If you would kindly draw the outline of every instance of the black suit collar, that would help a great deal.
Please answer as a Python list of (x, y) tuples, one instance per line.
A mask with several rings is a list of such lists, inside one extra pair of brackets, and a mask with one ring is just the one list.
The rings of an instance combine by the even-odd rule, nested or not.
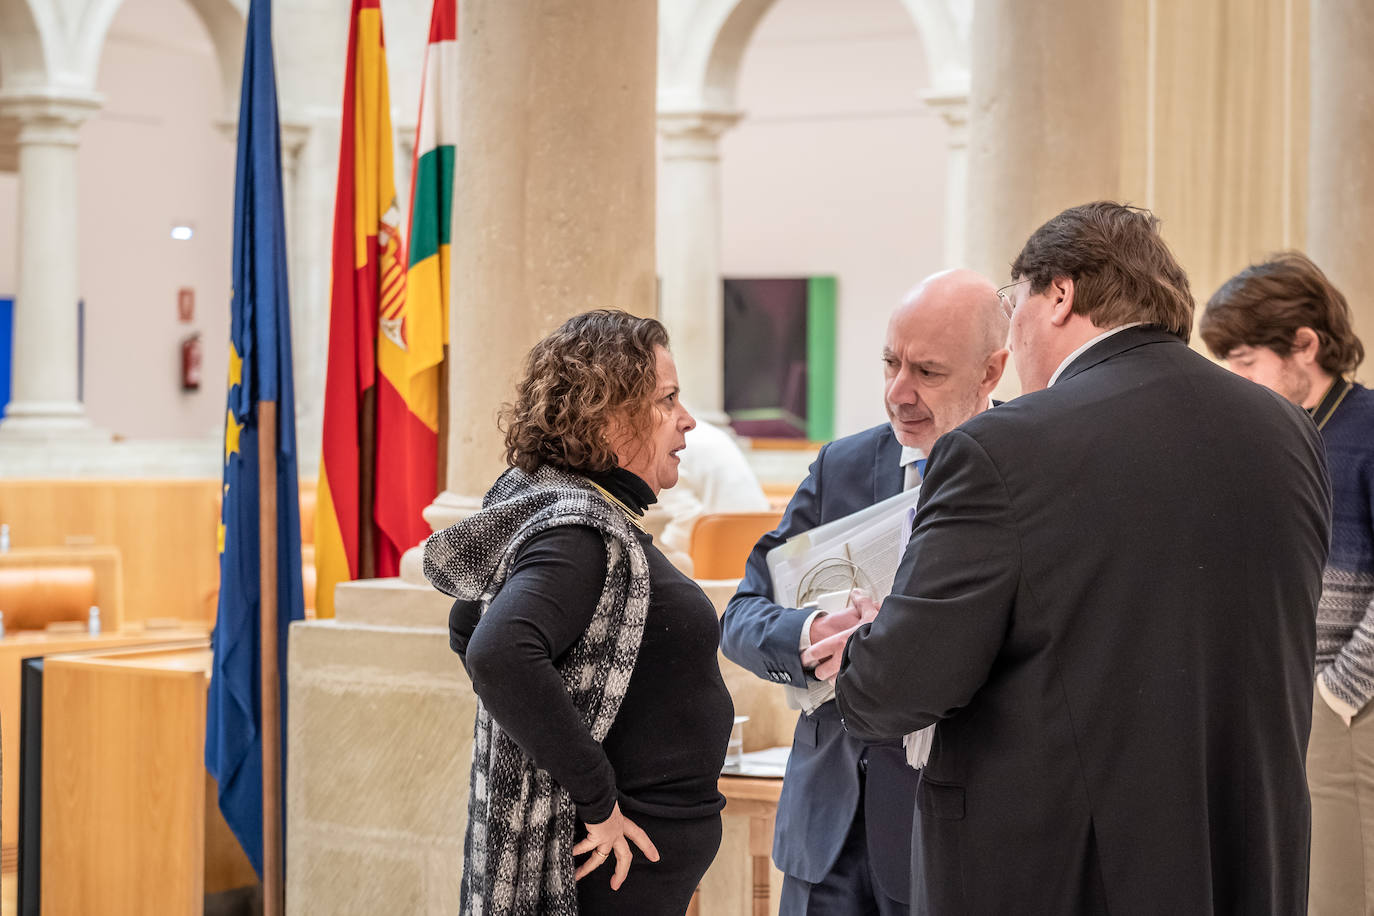
[(1144, 345), (1169, 342), (1184, 343), (1176, 335), (1157, 327), (1139, 326), (1120, 331), (1094, 345), (1076, 358), (1065, 368), (1055, 383), (1059, 384), (1082, 372), (1123, 353)]

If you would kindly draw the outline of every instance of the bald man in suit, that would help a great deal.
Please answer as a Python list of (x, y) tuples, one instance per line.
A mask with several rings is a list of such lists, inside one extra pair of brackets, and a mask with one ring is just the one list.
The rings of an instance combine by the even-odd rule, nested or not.
[[(888, 422), (825, 445), (792, 499), (778, 528), (760, 540), (748, 559), (746, 574), (722, 618), (722, 649), (728, 658), (766, 679), (800, 688), (835, 675), (843, 636), (877, 608), (861, 596), (836, 614), (795, 607), (787, 596), (775, 596), (765, 560), (768, 551), (793, 536), (862, 509), (919, 484), (929, 449), (940, 435), (988, 407), (1007, 360), (1007, 320), (992, 283), (971, 271), (955, 270), (934, 275), (912, 290), (891, 316), (882, 352)], [(858, 913), (903, 914), (908, 913), (911, 824), (918, 773), (907, 764), (900, 740), (866, 742), (844, 733), (833, 700), (799, 715), (777, 815), (773, 859), (784, 875), (781, 916), (847, 916)], [(828, 647), (820, 655), (809, 648), (813, 643)]]

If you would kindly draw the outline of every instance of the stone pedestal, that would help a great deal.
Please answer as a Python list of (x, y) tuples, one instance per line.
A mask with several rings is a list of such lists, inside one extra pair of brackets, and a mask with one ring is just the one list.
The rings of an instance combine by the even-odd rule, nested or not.
[(77, 256), (78, 218), (77, 150), (79, 126), (100, 106), (97, 95), (52, 91), (0, 94), (0, 115), (18, 122), (19, 191), (18, 276), (14, 315), (12, 397), (0, 426), (0, 437), (43, 440), (59, 437), (103, 438), (92, 427), (78, 392), (78, 301), (81, 294)]
[(1374, 350), (1374, 266), (1365, 243), (1374, 231), (1374, 180), (1369, 149), (1374, 141), (1374, 24), (1367, 6), (1357, 0), (1321, 0), (1311, 5), (1311, 119), (1307, 245), (1308, 253), (1346, 296), (1355, 315), (1356, 332), (1364, 344), (1367, 355), (1363, 374), (1367, 381)]
[(299, 622), (291, 627), (288, 673), (287, 912), (294, 916), (366, 913), (404, 913), (419, 916), (451, 916), (458, 908), (475, 705), (468, 678), (447, 643), (448, 598), (430, 589), (407, 586), (391, 579), (391, 584), (347, 583), (338, 587), (335, 620)]

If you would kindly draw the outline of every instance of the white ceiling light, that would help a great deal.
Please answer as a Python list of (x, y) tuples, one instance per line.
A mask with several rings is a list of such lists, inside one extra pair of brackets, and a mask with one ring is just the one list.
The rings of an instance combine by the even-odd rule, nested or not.
[(189, 240), (193, 237), (194, 231), (190, 225), (174, 225), (171, 230), (171, 238), (175, 240), (184, 241)]

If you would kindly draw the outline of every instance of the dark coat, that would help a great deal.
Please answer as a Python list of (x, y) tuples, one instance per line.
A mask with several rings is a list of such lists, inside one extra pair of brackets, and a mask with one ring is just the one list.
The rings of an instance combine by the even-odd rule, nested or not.
[[(793, 536), (870, 506), (902, 491), (901, 447), (887, 423), (824, 445), (789, 505), (778, 528), (758, 541), (747, 562), (746, 574), (722, 617), (722, 650), (727, 657), (758, 676), (782, 684), (805, 687), (806, 680), (799, 654), (801, 628), (810, 611), (781, 607), (772, 601), (772, 583), (766, 566), (766, 552)], [(811, 883), (819, 882), (833, 867), (861, 798), (858, 763), (867, 745), (843, 732), (833, 700), (798, 720), (777, 814), (773, 858), (781, 871)], [(907, 766), (899, 741), (868, 748), (865, 815), (868, 848), (882, 891), (895, 900), (908, 902), (911, 825), (918, 774)]]
[(877, 620), (850, 639), (838, 685), (838, 706), (851, 732), (884, 739), (939, 721), (932, 754), (918, 791), (913, 864), (914, 913), (950, 916), (967, 913), (1305, 914), (1310, 821), (1303, 761), (1310, 727), (1315, 611), (1329, 536), (1330, 497), (1320, 437), (1304, 412), (1264, 389), (1218, 368), (1168, 333), (1136, 327), (1099, 342), (1074, 361), (1056, 384), (974, 418), (936, 443), (908, 551)]

